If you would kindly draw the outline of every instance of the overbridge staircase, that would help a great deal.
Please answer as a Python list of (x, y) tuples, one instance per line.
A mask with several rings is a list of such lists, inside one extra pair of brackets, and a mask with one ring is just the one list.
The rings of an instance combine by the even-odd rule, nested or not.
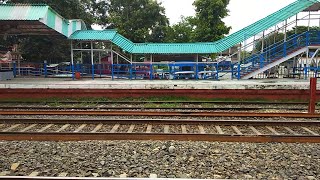
[(301, 34), (295, 34), (287, 38), (287, 40), (276, 43), (264, 49), (262, 53), (258, 54), (254, 54), (244, 59), (239, 63), (236, 64), (234, 71), (234, 77), (238, 79), (249, 79), (270, 69), (303, 53), (306, 53), (311, 46), (316, 49), (320, 47), (320, 31), (308, 31)]

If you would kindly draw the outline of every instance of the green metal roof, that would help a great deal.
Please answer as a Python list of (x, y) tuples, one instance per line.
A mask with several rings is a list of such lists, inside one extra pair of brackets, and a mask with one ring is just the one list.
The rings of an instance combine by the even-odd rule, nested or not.
[(153, 43), (138, 43), (137, 45), (136, 43), (132, 52), (134, 54), (201, 54), (212, 53), (217, 52), (217, 47), (215, 43)]
[(38, 20), (44, 17), (46, 14), (49, 8), (49, 6), (40, 4), (39, 5), (35, 4), (36, 5), (22, 4), (1, 4), (0, 7), (0, 20)]
[(115, 30), (104, 30), (100, 31), (94, 30), (80, 30), (82, 31), (77, 31), (72, 34), (69, 38), (69, 39), (84, 40), (93, 40), (97, 41), (101, 40), (106, 41), (112, 41), (116, 35), (117, 33), (117, 31)]
[(86, 26), (82, 20), (68, 20), (64, 18), (55, 11), (50, 7), (44, 4), (0, 4), (0, 21), (37, 21), (43, 24), (61, 34), (68, 37), (74, 32), (78, 30), (86, 30)]
[(293, 16), (314, 4), (319, 2), (320, 0), (298, 0), (294, 2), (274, 13), (224, 38), (215, 42), (181, 43), (134, 43), (119, 34), (114, 30), (102, 31), (92, 31), (89, 33), (87, 38), (85, 38), (87, 32), (78, 31), (73, 36), (72, 34), (71, 39), (75, 39), (84, 40), (82, 39), (91, 40), (108, 40), (112, 42), (130, 53), (137, 54), (203, 54), (216, 53), (221, 52), (228, 49), (241, 42), (289, 18)]
[(103, 30), (99, 31), (95, 30), (85, 30), (87, 31), (81, 30), (77, 31), (72, 34), (69, 38), (69, 39), (74, 40), (80, 40), (103, 41), (110, 41), (112, 42), (126, 51), (131, 52), (132, 52), (133, 48), (135, 45), (134, 43), (120, 34), (114, 29), (111, 29), (107, 30)]
[(100, 31), (90, 30), (86, 30), (83, 20), (66, 20), (47, 5), (14, 4), (0, 4), (0, 20), (9, 21), (17, 20), (32, 21), (38, 21), (73, 40), (99, 40), (110, 41), (126, 51), (133, 54), (205, 54), (221, 52), (269, 28), (291, 17), (316, 3), (320, 2), (320, 0), (298, 0), (294, 2), (276, 12), (222, 39), (215, 42), (181, 43), (134, 43), (120, 34), (115, 30), (104, 30)]
[(131, 54), (133, 51), (134, 46), (135, 48), (135, 43), (134, 43), (128, 39), (121, 35), (117, 33), (112, 42), (114, 43), (126, 51), (130, 52)]

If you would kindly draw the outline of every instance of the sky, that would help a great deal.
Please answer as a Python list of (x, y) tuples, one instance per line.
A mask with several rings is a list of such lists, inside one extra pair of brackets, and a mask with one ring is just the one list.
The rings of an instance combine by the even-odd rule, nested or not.
[[(295, 1), (296, 0), (230, 0), (228, 7), (229, 12), (229, 16), (223, 20), (227, 25), (232, 27), (231, 33), (235, 32), (257, 21)], [(179, 22), (181, 16), (191, 16), (195, 14), (194, 8), (192, 4), (195, 0), (157, 0), (158, 2), (162, 2), (162, 4), (166, 9), (166, 14), (170, 21), (170, 25)]]

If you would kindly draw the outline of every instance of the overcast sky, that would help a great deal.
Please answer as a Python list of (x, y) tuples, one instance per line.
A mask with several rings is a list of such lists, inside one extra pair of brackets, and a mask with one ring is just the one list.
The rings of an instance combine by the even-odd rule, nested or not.
[[(246, 26), (251, 24), (256, 21), (257, 21), (291, 3), (296, 0), (231, 0), (228, 8), (230, 12), (228, 17), (224, 19), (224, 20), (227, 25), (232, 27), (231, 33), (239, 30)], [(191, 16), (195, 14), (194, 8), (192, 4), (195, 0), (157, 0), (166, 8), (166, 12), (167, 16), (170, 20), (170, 23), (173, 24), (179, 22), (181, 15), (186, 16)]]

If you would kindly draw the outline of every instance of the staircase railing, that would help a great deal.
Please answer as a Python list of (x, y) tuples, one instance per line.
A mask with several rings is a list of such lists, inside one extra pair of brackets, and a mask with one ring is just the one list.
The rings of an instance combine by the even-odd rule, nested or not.
[(265, 48), (262, 53), (258, 54), (254, 54), (241, 61), (242, 62), (234, 64), (234, 71), (233, 78), (239, 79), (244, 76), (264, 67), (269, 64), (286, 56), (304, 47), (317, 44), (320, 45), (320, 31), (309, 31), (299, 34), (295, 34), (289, 37), (288, 37), (286, 41), (279, 42)]

